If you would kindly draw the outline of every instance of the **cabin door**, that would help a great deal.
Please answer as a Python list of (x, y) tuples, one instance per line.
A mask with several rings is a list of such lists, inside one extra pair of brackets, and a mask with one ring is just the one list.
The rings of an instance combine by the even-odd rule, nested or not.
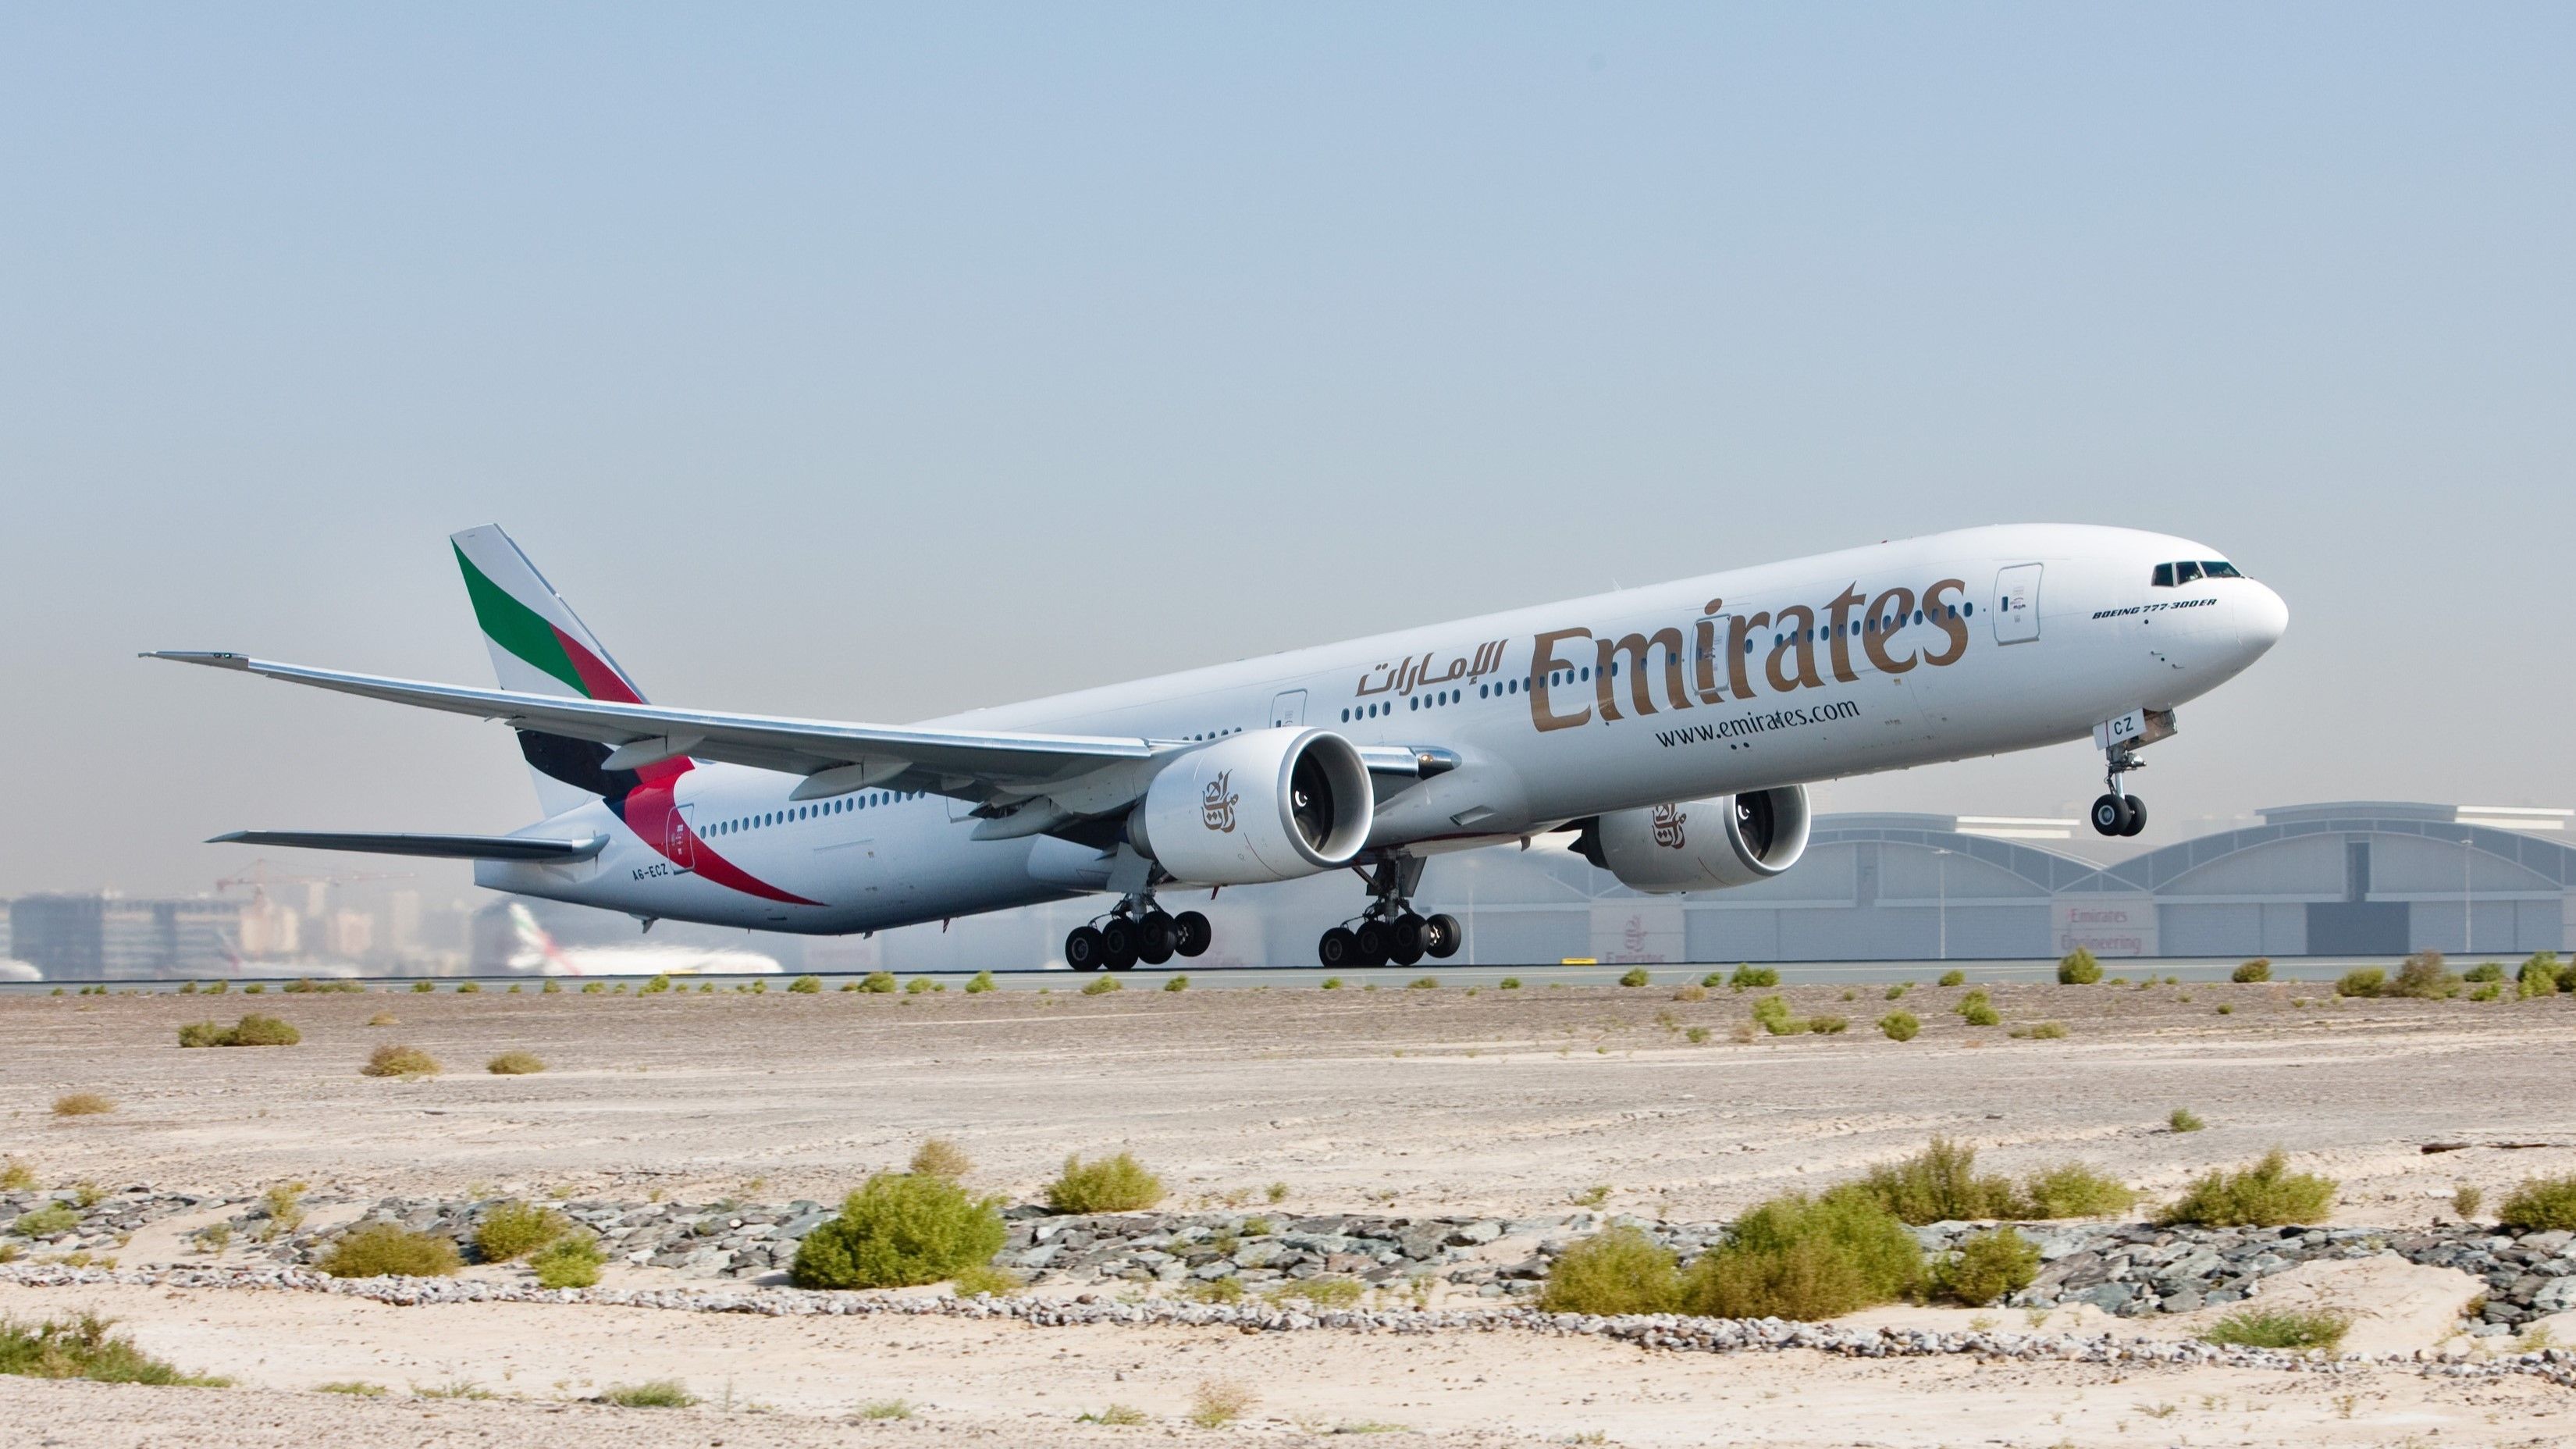
[(2043, 565), (2034, 563), (2007, 567), (1999, 572), (1994, 603), (1993, 624), (1996, 641), (2001, 645), (2037, 640), (2040, 630), (2038, 604)]

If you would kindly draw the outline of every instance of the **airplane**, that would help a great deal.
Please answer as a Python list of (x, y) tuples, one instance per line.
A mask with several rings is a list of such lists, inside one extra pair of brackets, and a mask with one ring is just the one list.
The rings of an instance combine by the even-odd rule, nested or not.
[(512, 901), (507, 910), (520, 949), (506, 963), (514, 970), (549, 976), (649, 975), (780, 974), (783, 969), (776, 958), (756, 951), (676, 945), (632, 945), (565, 948), (556, 941), (524, 903)]
[(147, 655), (509, 724), (534, 777), (544, 819), (501, 836), (237, 830), (216, 841), (470, 859), (482, 887), (667, 919), (813, 934), (854, 934), (1089, 895), (1115, 899), (1063, 942), (1064, 964), (1086, 972), (1197, 957), (1212, 940), (1202, 912), (1165, 910), (1163, 893), (1269, 883), (1349, 868), (1366, 882), (1364, 908), (1322, 932), (1316, 952), (1324, 966), (1410, 965), (1460, 949), (1461, 923), (1412, 906), (1430, 856), (1563, 833), (1594, 867), (1643, 893), (1717, 890), (1774, 878), (1797, 864), (1809, 835), (1809, 783), (2092, 738), (2107, 784), (2090, 817), (2104, 835), (2136, 835), (2147, 809), (2125, 784), (2143, 749), (2175, 733), (2177, 708), (2243, 671), (2284, 637), (2287, 604), (2209, 545), (2102, 525), (1983, 526), (1393, 632), (893, 727), (653, 705), (512, 539), (492, 525), (450, 539), (502, 687), (482, 689), (299, 666), (217, 651)]

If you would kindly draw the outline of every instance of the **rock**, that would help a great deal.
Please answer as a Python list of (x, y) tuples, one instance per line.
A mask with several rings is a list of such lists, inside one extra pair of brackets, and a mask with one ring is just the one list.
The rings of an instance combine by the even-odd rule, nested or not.
[(1444, 1240), (1446, 1245), (1454, 1247), (1473, 1247), (1493, 1242), (1503, 1236), (1503, 1225), (1497, 1220), (1479, 1220), (1461, 1226), (1449, 1233)]

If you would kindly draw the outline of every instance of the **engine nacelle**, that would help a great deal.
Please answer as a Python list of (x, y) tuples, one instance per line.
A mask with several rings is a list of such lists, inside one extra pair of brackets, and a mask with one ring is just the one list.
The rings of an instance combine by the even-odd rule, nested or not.
[(1604, 814), (1585, 828), (1573, 848), (1597, 867), (1610, 871), (1625, 887), (1642, 892), (1669, 893), (1743, 886), (1779, 875), (1797, 862), (1806, 847), (1811, 824), (1804, 787), (1790, 786), (1742, 795), (1720, 797)]
[(1322, 729), (1282, 727), (1244, 732), (1207, 745), (1159, 771), (1128, 819), (1129, 841), (1181, 883), (1207, 885), (1263, 883), (1305, 876), (1347, 865), (1365, 844), (1373, 824), (1374, 793), (1365, 763), (1347, 738)]

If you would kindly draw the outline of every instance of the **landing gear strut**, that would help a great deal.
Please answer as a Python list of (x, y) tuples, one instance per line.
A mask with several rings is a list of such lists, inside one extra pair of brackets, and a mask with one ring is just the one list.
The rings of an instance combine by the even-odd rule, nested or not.
[(1127, 896), (1107, 914), (1070, 932), (1063, 947), (1067, 964), (1076, 971), (1131, 971), (1140, 961), (1149, 966), (1161, 966), (1176, 956), (1193, 959), (1207, 950), (1212, 941), (1212, 928), (1206, 916), (1194, 910), (1167, 915), (1155, 902), (1149, 891)]
[(1418, 857), (1395, 856), (1381, 859), (1365, 875), (1373, 901), (1360, 915), (1326, 931), (1319, 941), (1318, 958), (1325, 967), (1412, 966), (1426, 956), (1443, 960), (1453, 955), (1463, 943), (1463, 926), (1452, 916), (1443, 913), (1425, 917), (1415, 913), (1409, 898), (1421, 878), (1426, 861)]
[(2129, 743), (2111, 745), (2107, 751), (2107, 792), (2094, 802), (2089, 816), (2099, 835), (2133, 837), (2144, 829), (2147, 819), (2146, 806), (2136, 795), (2124, 793), (2123, 784), (2126, 772), (2144, 768), (2144, 762), (2138, 758)]

